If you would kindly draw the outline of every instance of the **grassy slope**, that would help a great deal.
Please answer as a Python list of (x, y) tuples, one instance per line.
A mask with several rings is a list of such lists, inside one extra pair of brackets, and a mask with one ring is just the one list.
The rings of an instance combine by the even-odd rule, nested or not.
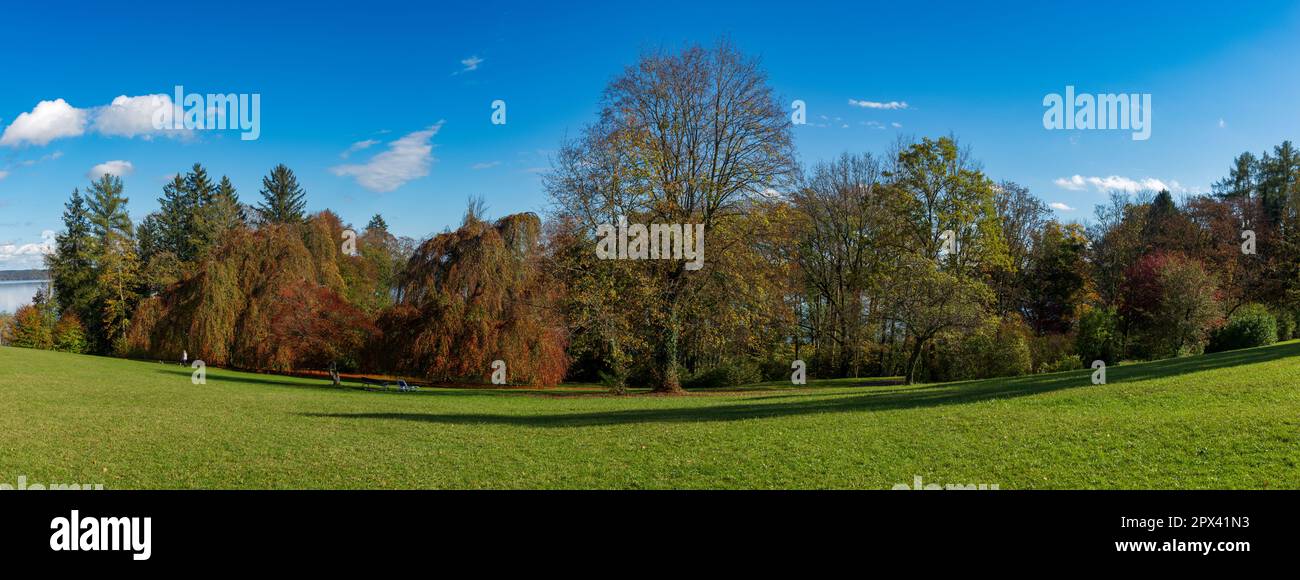
[(1090, 370), (1011, 379), (915, 386), (854, 386), (855, 381), (815, 381), (807, 387), (759, 386), (728, 393), (676, 398), (579, 396), (576, 391), (425, 390), (417, 394), (378, 393), (324, 386), (323, 382), (209, 369), (207, 385), (191, 385), (189, 369), (178, 366), (0, 347), (0, 482), (93, 482), (112, 488), (886, 488), (920, 475), (928, 483), (990, 483), (1003, 488), (1300, 488), (1300, 341), (1265, 348), (1111, 368), (1106, 386), (1090, 385)]

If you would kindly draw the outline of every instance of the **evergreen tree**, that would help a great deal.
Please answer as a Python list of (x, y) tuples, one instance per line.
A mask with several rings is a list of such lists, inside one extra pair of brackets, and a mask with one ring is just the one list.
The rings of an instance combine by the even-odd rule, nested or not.
[(163, 196), (158, 200), (160, 207), (157, 220), (157, 250), (169, 252), (181, 260), (187, 260), (187, 239), (193, 228), (194, 209), (185, 178), (178, 173), (163, 189)]
[(1230, 169), (1229, 176), (1213, 184), (1213, 192), (1222, 199), (1233, 199), (1250, 198), (1255, 194), (1257, 183), (1259, 167), (1259, 161), (1251, 152), (1245, 152), (1238, 156)]
[(1260, 162), (1259, 193), (1264, 211), (1273, 224), (1281, 226), (1285, 216), (1287, 206), (1295, 196), (1300, 195), (1300, 154), (1289, 140), (1275, 147), (1272, 156), (1266, 153)]
[(202, 259), (217, 242), (219, 237), (224, 230), (223, 225), (215, 214), (215, 206), (218, 193), (217, 186), (213, 184), (202, 164), (196, 163), (185, 177), (185, 187), (187, 196), (191, 202), (191, 220), (192, 228), (186, 237), (187, 242), (183, 259), (187, 262)]
[(146, 216), (136, 229), (136, 234), (138, 250), (138, 255), (142, 263), (146, 263), (163, 251), (160, 236), (161, 213), (155, 212)]
[(54, 296), (60, 311), (72, 311), (82, 315), (93, 312), (93, 305), (97, 289), (95, 283), (93, 269), (93, 241), (91, 233), (90, 215), (83, 196), (75, 188), (70, 199), (66, 204), (63, 218), (64, 230), (56, 238), (56, 251), (46, 257), (46, 265), (50, 272)]
[(386, 222), (380, 214), (375, 214), (366, 226), (366, 231), (380, 232), (387, 233), (388, 229)]
[(246, 225), (246, 219), (236, 190), (228, 177), (223, 176), (217, 187), (217, 194), (214, 202), (215, 214), (218, 222), (223, 230), (228, 230)]
[(131, 312), (137, 297), (136, 291), (139, 280), (139, 263), (134, 244), (133, 227), (127, 209), (128, 198), (123, 195), (122, 181), (114, 175), (105, 175), (92, 184), (89, 201), (90, 219), (96, 247), (96, 282), (99, 288), (99, 320), (103, 325), (99, 335), (91, 340), (99, 352), (109, 352), (123, 339), (129, 326)]
[(263, 186), (261, 192), (264, 202), (258, 205), (259, 212), (265, 221), (271, 223), (302, 223), (305, 218), (305, 192), (299, 185), (293, 171), (283, 164), (279, 164), (271, 170), (270, 174), (263, 178)]

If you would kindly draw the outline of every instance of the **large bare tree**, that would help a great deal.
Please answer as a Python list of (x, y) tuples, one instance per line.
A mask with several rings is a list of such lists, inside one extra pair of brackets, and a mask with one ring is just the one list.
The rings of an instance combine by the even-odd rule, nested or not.
[[(741, 54), (725, 41), (710, 47), (693, 46), (676, 53), (655, 52), (646, 54), (606, 88), (599, 120), (585, 130), (581, 138), (565, 144), (546, 183), (559, 211), (590, 228), (624, 218), (633, 223), (702, 224), (705, 237), (723, 220), (744, 210), (749, 200), (784, 187), (795, 173), (790, 117), (774, 95), (757, 60)], [(682, 303), (689, 299), (699, 273), (686, 270), (684, 261), (642, 261), (617, 270), (635, 275), (658, 288), (656, 304), (628, 305), (650, 309), (649, 323), (653, 325), (657, 392), (681, 392), (678, 372)]]

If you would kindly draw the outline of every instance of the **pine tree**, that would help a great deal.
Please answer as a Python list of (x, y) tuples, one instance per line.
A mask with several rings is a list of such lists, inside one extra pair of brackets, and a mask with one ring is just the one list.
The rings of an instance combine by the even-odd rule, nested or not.
[(258, 205), (259, 212), (264, 220), (270, 223), (302, 223), (305, 219), (305, 192), (299, 185), (293, 171), (282, 163), (273, 168), (268, 176), (263, 178), (263, 188), (260, 192), (264, 201)]
[(217, 195), (214, 203), (219, 223), (227, 230), (244, 226), (247, 222), (236, 190), (228, 177), (223, 176), (217, 187)]
[(110, 174), (106, 174), (92, 184), (88, 200), (89, 218), (92, 233), (101, 242), (110, 236), (117, 236), (127, 239), (133, 239), (133, 226), (127, 211), (128, 198), (123, 195), (123, 185), (120, 178)]
[(1212, 187), (1216, 195), (1222, 199), (1250, 199), (1256, 192), (1259, 167), (1259, 161), (1251, 152), (1244, 152), (1235, 159), (1228, 176), (1214, 183)]
[(170, 252), (178, 259), (184, 261), (190, 259), (187, 255), (187, 239), (193, 228), (193, 203), (187, 187), (186, 179), (178, 173), (163, 189), (163, 195), (159, 200), (158, 223), (156, 237), (158, 251)]
[(1274, 224), (1281, 226), (1288, 202), (1292, 196), (1300, 192), (1300, 154), (1290, 141), (1285, 141), (1280, 145), (1275, 147), (1272, 155), (1265, 153), (1260, 162), (1260, 172), (1258, 188), (1265, 213)]
[(212, 182), (203, 166), (196, 162), (184, 179), (187, 191), (195, 206), (202, 207), (212, 203), (217, 193), (217, 187)]
[(388, 226), (386, 222), (380, 214), (375, 214), (366, 226), (366, 232), (379, 232), (388, 233)]
[(102, 324), (102, 332), (91, 340), (99, 352), (110, 352), (124, 338), (130, 322), (130, 316), (136, 300), (139, 280), (139, 264), (134, 245), (133, 228), (127, 209), (128, 198), (123, 195), (122, 181), (114, 175), (105, 175), (92, 184), (89, 201), (90, 221), (95, 239), (96, 282), (99, 288), (99, 320)]
[(46, 257), (46, 264), (50, 272), (53, 293), (60, 311), (72, 311), (83, 315), (92, 311), (96, 289), (93, 271), (93, 243), (89, 211), (79, 190), (75, 189), (66, 205), (63, 217), (64, 230), (56, 238), (56, 251)]
[(224, 229), (218, 217), (213, 214), (218, 191), (201, 164), (195, 163), (184, 179), (186, 194), (190, 202), (191, 220), (191, 229), (187, 233), (185, 251), (182, 257), (187, 262), (201, 259), (216, 243)]

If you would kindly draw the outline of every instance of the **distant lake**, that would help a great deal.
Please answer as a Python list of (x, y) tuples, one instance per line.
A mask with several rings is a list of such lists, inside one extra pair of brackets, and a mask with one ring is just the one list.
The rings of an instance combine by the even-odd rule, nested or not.
[(32, 281), (0, 281), (0, 312), (14, 313), (18, 308), (31, 303), (33, 298), (37, 291), (43, 288), (48, 288), (48, 282), (40, 280)]

